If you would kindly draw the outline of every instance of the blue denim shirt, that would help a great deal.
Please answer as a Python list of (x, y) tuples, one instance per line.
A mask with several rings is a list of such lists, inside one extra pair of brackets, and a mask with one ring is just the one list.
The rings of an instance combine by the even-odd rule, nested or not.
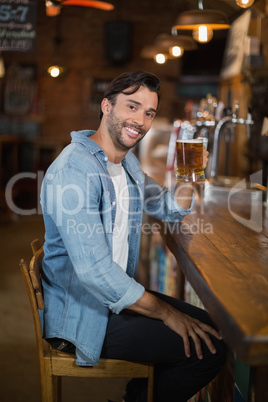
[(108, 158), (102, 149), (89, 138), (93, 131), (86, 130), (71, 133), (72, 141), (62, 152), (47, 170), (41, 189), (41, 202), (45, 227), (45, 238), (42, 282), (46, 309), (40, 312), (44, 338), (58, 337), (72, 342), (76, 347), (77, 365), (96, 365), (99, 359), (105, 335), (109, 312), (117, 313), (136, 302), (144, 292), (144, 287), (134, 280), (138, 263), (143, 211), (159, 219), (167, 221), (180, 221), (191, 211), (178, 207), (172, 192), (163, 187), (144, 174), (136, 157), (130, 151), (125, 157), (122, 162), (126, 172), (129, 191), (129, 254), (126, 273), (112, 259), (112, 238), (116, 209), (116, 200), (113, 184), (106, 167)]

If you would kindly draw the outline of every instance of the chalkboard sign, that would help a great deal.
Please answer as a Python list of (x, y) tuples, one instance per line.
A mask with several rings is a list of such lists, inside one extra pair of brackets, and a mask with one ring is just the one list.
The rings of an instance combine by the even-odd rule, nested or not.
[(224, 53), (222, 67), (220, 74), (220, 78), (224, 79), (232, 77), (242, 73), (243, 62), (245, 49), (245, 39), (248, 33), (249, 26), (251, 17), (251, 10), (247, 10), (238, 18), (233, 22), (230, 30), (228, 34), (226, 46)]
[(36, 35), (36, 18), (37, 0), (0, 0), (0, 51), (30, 52), (34, 51)]

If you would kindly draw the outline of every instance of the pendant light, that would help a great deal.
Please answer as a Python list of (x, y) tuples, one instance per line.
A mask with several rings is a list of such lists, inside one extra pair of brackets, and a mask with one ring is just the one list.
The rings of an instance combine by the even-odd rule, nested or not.
[(153, 45), (145, 46), (142, 50), (141, 57), (149, 59), (154, 59), (156, 63), (160, 64), (164, 64), (167, 60), (172, 59), (176, 59), (180, 57), (184, 54), (184, 51), (193, 50), (197, 50), (197, 45), (195, 41), (190, 36), (182, 35), (175, 36), (177, 35), (160, 34), (156, 38)]
[(198, 5), (199, 9), (182, 12), (177, 18), (176, 23), (172, 29), (183, 30), (192, 30), (193, 37), (197, 42), (202, 43), (207, 43), (212, 39), (213, 35), (213, 30), (229, 29), (230, 25), (226, 14), (220, 11), (214, 10), (203, 10), (203, 1), (199, 0)]
[(254, 2), (256, 0), (236, 0), (236, 4), (242, 8), (247, 8), (251, 6)]
[(167, 55), (163, 53), (157, 53), (154, 55), (154, 59), (156, 63), (160, 64), (164, 64), (167, 60)]
[(52, 65), (47, 68), (47, 72), (52, 78), (56, 78), (58, 77), (65, 72), (65, 68), (63, 66), (55, 64), (56, 65)]
[(167, 49), (169, 54), (172, 58), (176, 58), (181, 57), (184, 53), (184, 51), (192, 50), (196, 50), (197, 48), (196, 42), (189, 36), (183, 35), (178, 35), (159, 34), (154, 42), (156, 46), (158, 46)]
[(62, 39), (58, 33), (53, 40), (54, 44), (54, 54), (52, 58), (53, 62), (47, 67), (47, 72), (51, 78), (57, 78), (62, 75), (66, 72), (66, 68), (60, 61), (61, 57), (60, 46), (62, 42)]
[(90, 7), (106, 11), (110, 11), (114, 9), (114, 7), (112, 4), (97, 0), (45, 0), (46, 6), (46, 15), (49, 17), (53, 17), (59, 15), (63, 6), (75, 6)]
[(141, 52), (141, 57), (145, 58), (146, 59), (154, 59), (154, 61), (158, 64), (163, 64), (170, 58), (171, 58), (169, 54), (168, 53), (168, 49), (166, 48), (154, 45), (146, 45), (148, 46), (144, 46)]
[(54, 38), (53, 39), (53, 52), (52, 59), (51, 57), (52, 62), (46, 69), (48, 75), (53, 78), (57, 78), (65, 73), (66, 73), (66, 68), (62, 62), (62, 55), (61, 48), (63, 40), (63, 39), (60, 32), (61, 30), (61, 15), (58, 15), (55, 21), (56, 23), (56, 33)]

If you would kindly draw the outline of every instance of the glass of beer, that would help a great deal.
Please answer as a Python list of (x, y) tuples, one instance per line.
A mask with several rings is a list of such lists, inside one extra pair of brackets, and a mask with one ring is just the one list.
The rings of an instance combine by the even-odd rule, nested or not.
[(205, 177), (203, 163), (203, 138), (198, 138), (196, 139), (180, 139), (176, 141), (177, 157), (177, 161), (176, 180), (183, 182), (201, 182), (205, 180)]

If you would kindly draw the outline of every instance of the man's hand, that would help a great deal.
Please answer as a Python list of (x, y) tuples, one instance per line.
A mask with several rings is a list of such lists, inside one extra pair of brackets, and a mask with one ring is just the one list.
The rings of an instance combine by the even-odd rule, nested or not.
[(204, 169), (206, 168), (208, 161), (209, 152), (206, 150), (205, 145), (203, 148), (203, 165)]
[(167, 317), (163, 320), (166, 325), (175, 332), (182, 337), (183, 340), (185, 353), (187, 357), (191, 357), (190, 344), (190, 337), (193, 340), (198, 358), (202, 360), (203, 356), (200, 338), (205, 342), (209, 349), (211, 353), (215, 354), (216, 350), (209, 336), (206, 332), (210, 333), (219, 339), (222, 339), (221, 335), (215, 329), (208, 325), (201, 322), (200, 321), (178, 311), (171, 306), (169, 306), (170, 308), (169, 314), (167, 314)]
[(182, 337), (183, 340), (185, 353), (187, 357), (191, 357), (190, 344), (190, 337), (193, 340), (198, 358), (202, 359), (203, 357), (200, 338), (205, 342), (212, 354), (216, 354), (216, 350), (209, 336), (206, 332), (210, 333), (219, 339), (223, 339), (221, 336), (216, 330), (210, 326), (201, 322), (200, 321), (180, 312), (170, 305), (156, 297), (155, 295), (145, 291), (143, 295), (135, 304), (131, 305), (128, 309), (149, 317), (162, 320), (169, 328)]

